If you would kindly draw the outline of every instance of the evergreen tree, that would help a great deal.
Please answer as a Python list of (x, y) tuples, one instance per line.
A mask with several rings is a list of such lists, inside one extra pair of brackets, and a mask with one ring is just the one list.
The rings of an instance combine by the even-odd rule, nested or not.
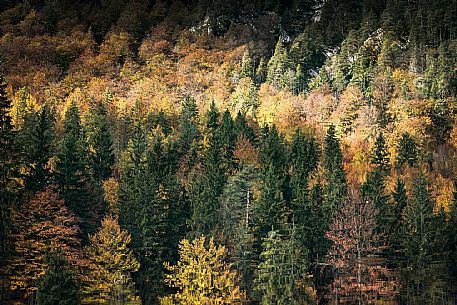
[(84, 236), (93, 230), (100, 210), (99, 206), (95, 203), (88, 190), (85, 159), (86, 152), (80, 120), (79, 112), (75, 102), (71, 102), (65, 114), (62, 138), (57, 149), (56, 176), (55, 178), (59, 188), (60, 193), (64, 200), (66, 205), (70, 208), (81, 221), (81, 229)]
[(156, 299), (158, 294), (163, 288), (163, 271), (162, 262), (169, 257), (169, 247), (166, 236), (169, 201), (168, 190), (163, 182), (167, 174), (164, 150), (161, 133), (156, 134), (152, 139), (151, 143), (147, 142), (146, 133), (141, 122), (137, 119), (134, 123), (132, 136), (127, 151), (122, 156), (119, 199), (119, 207), (120, 223), (132, 234), (132, 248), (141, 263), (141, 267), (135, 278), (136, 282), (141, 293), (141, 299), (147, 304), (153, 303)]
[(267, 73), (267, 65), (264, 58), (262, 57), (260, 60), (255, 72), (255, 80), (257, 84), (258, 84), (262, 83), (266, 81)]
[(86, 119), (85, 131), (89, 155), (89, 163), (92, 169), (93, 174), (97, 177), (97, 180), (104, 180), (111, 176), (112, 170), (114, 163), (114, 156), (112, 147), (113, 145), (112, 137), (109, 129), (106, 110), (102, 102), (99, 102), (92, 106)]
[(238, 137), (243, 135), (247, 137), (251, 144), (255, 143), (256, 135), (253, 128), (248, 124), (246, 117), (246, 115), (240, 112), (238, 112), (234, 122), (234, 127), (236, 131)]
[(311, 206), (308, 182), (310, 174), (317, 169), (319, 154), (314, 138), (306, 137), (297, 130), (292, 139), (290, 151), (290, 162), (291, 166), (290, 173), (291, 202), (292, 216), (292, 222), (295, 224), (298, 237), (302, 245), (305, 245), (306, 241), (308, 238), (308, 229), (311, 225), (309, 222), (312, 208)]
[(418, 154), (416, 144), (414, 140), (410, 135), (409, 133), (403, 133), (401, 138), (398, 144), (397, 150), (398, 154), (397, 159), (397, 166), (401, 167), (403, 164), (408, 163), (409, 166), (414, 166), (418, 160)]
[(121, 229), (117, 220), (108, 216), (102, 222), (102, 226), (94, 235), (90, 236), (90, 243), (85, 250), (90, 261), (90, 271), (86, 280), (83, 291), (83, 303), (88, 304), (105, 304), (114, 305), (118, 304), (135, 305), (141, 304), (132, 283), (131, 277), (131, 273), (138, 271), (140, 265), (129, 246), (131, 239), (130, 234), (126, 231)]
[(447, 231), (448, 241), (447, 250), (449, 251), (450, 257), (449, 255), (448, 267), (452, 276), (455, 278), (457, 275), (457, 180), (454, 178), (454, 189), (453, 196), (450, 207), (448, 224)]
[(400, 259), (403, 257), (402, 249), (401, 245), (403, 236), (402, 223), (402, 216), (404, 211), (408, 204), (408, 197), (406, 193), (405, 183), (401, 179), (397, 178), (394, 190), (392, 194), (393, 202), (392, 201), (393, 206), (390, 211), (389, 215), (388, 224), (389, 229), (387, 233), (388, 234), (389, 248), (388, 250), (391, 256), (392, 256), (396, 259), (397, 263), (401, 263)]
[[(10, 210), (12, 206), (13, 196), (10, 188), (12, 179), (11, 178), (15, 152), (13, 140), (14, 140), (14, 135), (12, 123), (12, 119), (10, 115), (10, 111), (12, 106), (11, 100), (8, 98), (6, 90), (6, 84), (3, 79), (2, 75), (0, 75), (0, 275), (2, 280), (5, 278), (4, 269), (7, 259), (10, 254), (10, 241), (11, 219)], [(0, 284), (0, 302), (3, 302), (3, 285)]]
[(377, 219), (377, 225), (379, 232), (385, 233), (389, 230), (389, 225), (387, 221), (388, 217), (389, 210), (388, 201), (388, 197), (386, 194), (386, 190), (385, 179), (379, 167), (372, 171), (367, 174), (366, 180), (362, 186), (362, 197), (366, 200), (368, 200), (373, 203), (377, 210), (379, 211)]
[(431, 253), (433, 242), (432, 229), (434, 203), (424, 174), (420, 173), (416, 179), (414, 184), (411, 201), (403, 211), (403, 228), (404, 232), (403, 245), (408, 263), (409, 266), (413, 266), (416, 268), (426, 268), (428, 257)]
[(223, 115), (221, 124), (219, 128), (218, 133), (220, 138), (221, 146), (222, 167), (225, 173), (228, 174), (233, 170), (234, 166), (233, 153), (236, 141), (237, 135), (235, 124), (231, 116), (230, 111), (226, 110)]
[(303, 304), (306, 299), (306, 295), (303, 291), (303, 286), (303, 282), (298, 282), (306, 276), (306, 261), (302, 252), (297, 245), (292, 231), (289, 238), (282, 236), (279, 231), (270, 231), (264, 240), (262, 253), (260, 254), (261, 260), (257, 272), (257, 277), (255, 281), (255, 290), (257, 291), (260, 304), (264, 305), (275, 304), (281, 305), (298, 304)]
[(242, 58), (241, 67), (241, 71), (240, 75), (242, 78), (245, 77), (253, 77), (254, 73), (254, 69), (251, 57), (249, 51), (249, 49), (247, 48), (244, 53)]
[(75, 276), (69, 268), (68, 263), (59, 252), (55, 253), (48, 253), (45, 261), (47, 266), (47, 268), (43, 276), (38, 281), (38, 286), (36, 298), (36, 305), (76, 305), (80, 304), (79, 296), (79, 288), (76, 282)]
[[(406, 269), (402, 269), (402, 280), (405, 282), (403, 294), (407, 302), (418, 304), (424, 300), (427, 295), (435, 296), (444, 295), (447, 288), (439, 283), (445, 279), (444, 250), (443, 243), (442, 220), (439, 216), (434, 214), (434, 202), (425, 175), (421, 172), (415, 180), (410, 203), (403, 211), (403, 229), (404, 235), (402, 239), (402, 251), (404, 251), (406, 262)], [(439, 285), (436, 290), (434, 288), (437, 283)], [(433, 278), (429, 274), (434, 274)]]
[(278, 132), (274, 126), (270, 128), (268, 126), (263, 130), (263, 134), (260, 152), (261, 171), (262, 179), (259, 202), (255, 211), (257, 225), (262, 238), (273, 226), (274, 230), (278, 230), (284, 222), (287, 214), (286, 207), (286, 201), (288, 194), (288, 183), (286, 175), (287, 157), (287, 152), (282, 137)]
[(240, 285), (242, 289), (246, 291), (248, 295), (251, 295), (252, 289), (252, 282), (257, 259), (256, 254), (255, 234), (253, 226), (253, 208), (255, 204), (254, 199), (254, 194), (259, 178), (255, 168), (249, 165), (245, 165), (238, 173), (228, 179), (227, 183), (221, 196), (219, 212), (221, 223), (221, 229), (227, 241), (224, 243), (232, 246), (228, 248), (234, 257), (235, 265), (241, 276)]
[(190, 148), (195, 147), (193, 144), (200, 139), (200, 133), (198, 129), (198, 111), (197, 106), (195, 100), (191, 97), (186, 97), (183, 101), (181, 116), (181, 123), (178, 142), (180, 146), (180, 151), (183, 153), (188, 153)]
[(218, 110), (215, 105), (215, 103), (213, 100), (210, 105), (210, 107), (206, 115), (207, 123), (207, 128), (208, 128), (212, 131), (216, 130), (219, 125), (219, 117), (220, 115)]
[(43, 190), (50, 181), (50, 174), (48, 166), (49, 160), (52, 156), (54, 145), (54, 114), (46, 102), (39, 111), (31, 113), (24, 118), (24, 126), (20, 133), (20, 139), (24, 156), (24, 164), (28, 170), (28, 172), (25, 178), (26, 189), (35, 192)]
[(325, 138), (324, 157), (324, 166), (326, 174), (327, 182), (325, 190), (325, 201), (330, 211), (338, 205), (347, 193), (347, 188), (346, 175), (342, 164), (343, 158), (340, 146), (340, 141), (336, 138), (335, 129), (333, 125), (331, 125), (328, 130)]
[[(277, 42), (273, 56), (270, 59), (267, 66), (267, 73), (266, 80), (273, 85), (277, 87), (283, 87), (291, 84), (291, 81), (295, 75), (295, 69), (291, 67), (287, 50), (280, 36)], [(293, 77), (288, 76), (292, 71)]]
[(389, 156), (389, 155), (385, 141), (385, 139), (382, 133), (381, 134), (380, 132), (375, 141), (375, 146), (374, 150), (372, 154), (371, 163), (379, 168), (383, 171), (387, 171), (389, 168), (390, 163)]

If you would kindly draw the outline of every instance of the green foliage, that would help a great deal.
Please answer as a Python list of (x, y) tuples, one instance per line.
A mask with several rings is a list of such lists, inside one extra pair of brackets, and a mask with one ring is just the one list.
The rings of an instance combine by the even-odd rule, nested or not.
[(241, 65), (241, 71), (240, 76), (243, 77), (253, 77), (254, 73), (254, 67), (252, 61), (252, 59), (249, 52), (249, 48), (248, 50), (247, 48), (243, 55)]
[(88, 160), (93, 172), (93, 175), (98, 178), (99, 181), (104, 180), (110, 177), (112, 172), (112, 168), (114, 164), (114, 156), (112, 147), (113, 145), (112, 139), (108, 124), (106, 111), (103, 103), (99, 102), (91, 107), (88, 117), (86, 118), (85, 133), (87, 144), (87, 148), (89, 155)]
[(257, 262), (255, 230), (253, 220), (253, 213), (255, 202), (253, 197), (260, 179), (256, 169), (252, 166), (246, 165), (236, 174), (228, 179), (221, 196), (220, 203), (219, 216), (221, 219), (221, 224), (220, 229), (224, 232), (227, 239), (227, 245), (233, 238), (233, 247), (232, 254), (235, 259), (235, 265), (241, 276), (240, 284), (241, 288), (251, 295), (252, 289), (252, 282)]
[(261, 261), (258, 266), (257, 275), (255, 282), (255, 290), (257, 291), (260, 304), (264, 305), (275, 304), (281, 305), (292, 304), (303, 304), (307, 297), (302, 290), (304, 285), (303, 281), (306, 274), (306, 254), (297, 246), (293, 230), (288, 238), (280, 234), (280, 231), (269, 231), (262, 245)]
[(426, 261), (426, 257), (429, 253), (430, 249), (431, 239), (429, 232), (432, 231), (431, 224), (432, 224), (434, 203), (427, 185), (426, 178), (422, 172), (417, 178), (414, 185), (413, 194), (411, 201), (411, 204), (406, 207), (403, 212), (404, 222), (404, 229), (405, 235), (403, 243), (410, 266), (425, 267)]
[(52, 155), (54, 147), (54, 126), (55, 122), (54, 114), (48, 104), (44, 104), (39, 111), (28, 114), (24, 119), (24, 125), (20, 132), (20, 143), (22, 147), (24, 158), (23, 162), (28, 170), (28, 172), (25, 177), (26, 189), (34, 192), (43, 190), (50, 181), (51, 176), (48, 163)]
[(3, 275), (3, 268), (5, 264), (7, 256), (10, 254), (10, 242), (9, 242), (11, 226), (11, 221), (9, 212), (13, 201), (12, 193), (10, 189), (11, 177), (13, 166), (15, 146), (14, 145), (14, 135), (12, 123), (12, 119), (10, 115), (10, 111), (12, 106), (11, 100), (8, 98), (6, 90), (6, 84), (3, 79), (3, 75), (0, 75), (0, 262), (0, 274)]
[(145, 303), (153, 302), (157, 298), (158, 292), (163, 289), (163, 273), (162, 262), (169, 257), (171, 245), (168, 244), (167, 235), (167, 222), (169, 218), (169, 207), (173, 204), (169, 201), (175, 197), (169, 195), (171, 191), (166, 183), (169, 172), (169, 165), (166, 161), (166, 148), (163, 142), (162, 135), (158, 132), (148, 144), (145, 131), (141, 123), (138, 121), (134, 123), (132, 136), (129, 142), (129, 146), (123, 158), (120, 181), (119, 206), (120, 223), (132, 234), (132, 248), (141, 263), (141, 268), (135, 279), (142, 293), (141, 297)]
[(58, 253), (48, 253), (46, 259), (47, 268), (43, 276), (38, 281), (38, 288), (36, 296), (36, 305), (76, 305), (80, 304), (80, 297), (79, 288), (76, 282), (75, 276), (73, 271), (71, 271), (67, 261), (63, 258), (61, 254), (57, 252)]
[(404, 211), (408, 204), (408, 197), (406, 193), (406, 189), (405, 184), (401, 179), (397, 178), (394, 191), (392, 193), (393, 202), (391, 204), (390, 211), (388, 211), (388, 225), (387, 236), (389, 244), (388, 243), (389, 248), (388, 251), (391, 257), (393, 257), (399, 264), (404, 254), (401, 246), (403, 237), (403, 215)]
[(413, 139), (409, 133), (403, 133), (398, 144), (397, 151), (398, 153), (396, 163), (398, 167), (400, 167), (404, 164), (406, 163), (410, 166), (414, 166), (418, 160), (418, 153), (415, 140)]
[(381, 134), (380, 132), (375, 141), (375, 146), (374, 150), (372, 154), (371, 163), (376, 166), (382, 171), (387, 171), (390, 167), (389, 153), (386, 146), (385, 139), (382, 133)]
[(326, 174), (327, 182), (325, 190), (325, 196), (326, 204), (330, 210), (339, 204), (347, 192), (346, 174), (342, 164), (343, 158), (340, 146), (340, 142), (337, 138), (335, 132), (335, 128), (332, 124), (328, 129), (325, 139), (324, 156), (324, 166)]
[(274, 126), (272, 128), (264, 127), (260, 153), (262, 184), (260, 190), (259, 202), (256, 208), (255, 214), (256, 222), (263, 237), (272, 227), (276, 230), (279, 229), (284, 222), (286, 214), (286, 198), (288, 189), (285, 171), (287, 163), (287, 151), (282, 138)]

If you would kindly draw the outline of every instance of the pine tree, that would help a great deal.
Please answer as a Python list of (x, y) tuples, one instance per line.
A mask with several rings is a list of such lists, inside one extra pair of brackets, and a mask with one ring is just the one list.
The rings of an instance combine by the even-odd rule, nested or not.
[(369, 201), (374, 204), (374, 205), (378, 211), (376, 222), (377, 230), (378, 233), (386, 234), (390, 228), (388, 221), (389, 216), (390, 208), (388, 204), (388, 197), (386, 194), (386, 186), (385, 179), (379, 167), (372, 171), (367, 174), (366, 180), (363, 184), (361, 190), (363, 199)]
[(52, 155), (54, 147), (54, 115), (50, 107), (45, 103), (39, 111), (31, 113), (24, 118), (24, 126), (20, 133), (20, 139), (24, 156), (23, 162), (28, 171), (28, 172), (25, 178), (26, 189), (35, 192), (43, 190), (50, 181), (51, 177), (48, 166), (48, 163)]
[(207, 124), (207, 128), (211, 130), (212, 131), (216, 130), (219, 125), (219, 117), (220, 115), (218, 110), (215, 105), (215, 103), (213, 100), (210, 105), (210, 107), (207, 113), (206, 114)]
[(266, 81), (267, 73), (267, 65), (264, 58), (262, 57), (259, 62), (259, 63), (255, 72), (255, 82), (258, 84), (262, 83)]
[[(447, 288), (439, 283), (445, 281), (446, 276), (444, 260), (443, 233), (442, 231), (443, 221), (439, 215), (434, 215), (434, 207), (435, 203), (432, 197), (425, 175), (421, 172), (415, 180), (410, 203), (403, 211), (403, 225), (402, 229), (404, 233), (401, 245), (404, 252), (406, 261), (405, 268), (401, 269), (402, 280), (405, 282), (404, 288), (407, 291), (402, 291), (402, 295), (406, 297), (406, 301), (411, 303), (420, 302), (428, 295), (435, 297), (440, 295), (444, 296)], [(435, 289), (436, 284), (440, 285)], [(434, 274), (433, 278), (429, 274)]]
[(372, 154), (371, 163), (379, 168), (383, 171), (387, 171), (388, 170), (390, 165), (389, 154), (386, 146), (385, 139), (382, 133), (381, 134), (380, 132), (375, 141), (375, 146), (374, 150)]
[(92, 169), (93, 174), (99, 181), (104, 180), (111, 176), (112, 168), (114, 164), (113, 143), (107, 120), (107, 114), (104, 106), (102, 102), (99, 102), (92, 106), (86, 119), (85, 129), (85, 133), (88, 149), (89, 157), (89, 163)]
[(75, 102), (71, 102), (65, 114), (63, 135), (57, 149), (56, 176), (55, 178), (59, 188), (60, 193), (66, 204), (75, 214), (81, 221), (81, 228), (83, 236), (90, 232), (94, 229), (100, 209), (98, 205), (94, 203), (94, 200), (88, 190), (85, 159), (85, 155), (86, 151), (83, 138), (83, 134), (80, 119), (79, 112)]
[(346, 175), (342, 164), (343, 158), (340, 146), (340, 141), (336, 138), (335, 129), (333, 125), (331, 125), (328, 130), (325, 138), (324, 157), (324, 166), (326, 174), (327, 182), (325, 190), (325, 201), (330, 211), (337, 206), (347, 193), (347, 188)]
[(69, 268), (68, 263), (60, 253), (53, 253), (51, 252), (47, 254), (45, 261), (47, 268), (43, 276), (38, 281), (38, 286), (36, 298), (36, 305), (76, 305), (80, 304), (79, 288), (76, 282), (75, 275)]
[[(13, 197), (10, 189), (12, 180), (12, 173), (15, 151), (14, 142), (14, 135), (12, 123), (12, 119), (10, 115), (10, 111), (12, 106), (11, 100), (8, 98), (6, 90), (6, 84), (3, 79), (2, 75), (0, 75), (0, 271), (1, 281), (5, 278), (4, 268), (11, 251), (10, 245), (11, 225), (11, 218), (10, 211), (12, 207)], [(3, 302), (3, 284), (0, 284), (0, 303)]]
[(230, 113), (227, 109), (223, 114), (221, 124), (219, 128), (218, 133), (220, 138), (221, 146), (222, 167), (225, 173), (228, 174), (234, 169), (233, 153), (237, 137), (236, 138), (237, 134), (235, 124)]
[(407, 162), (409, 166), (414, 166), (418, 160), (418, 153), (415, 141), (410, 135), (409, 133), (403, 133), (400, 140), (398, 144), (397, 150), (398, 154), (396, 163), (398, 167), (400, 167)]
[(447, 230), (448, 242), (447, 249), (450, 254), (448, 263), (448, 267), (452, 276), (455, 278), (457, 275), (457, 180), (454, 178), (454, 189), (453, 196), (450, 207), (448, 224), (447, 225)]
[(190, 148), (193, 147), (194, 142), (198, 141), (200, 138), (200, 133), (198, 129), (198, 111), (197, 106), (195, 100), (191, 97), (186, 97), (183, 101), (181, 116), (181, 123), (178, 142), (180, 146), (180, 151), (183, 153), (188, 153)]
[(234, 127), (236, 131), (238, 137), (243, 135), (247, 137), (251, 144), (255, 144), (256, 135), (253, 128), (248, 124), (246, 117), (246, 115), (240, 112), (238, 112), (234, 122)]
[(412, 266), (419, 269), (421, 268), (425, 268), (432, 248), (433, 242), (431, 233), (433, 232), (432, 224), (434, 215), (433, 214), (434, 205), (425, 175), (421, 172), (416, 179), (414, 184), (411, 201), (410, 202), (403, 211), (403, 231), (404, 229), (403, 245), (408, 263), (408, 266)]
[(254, 68), (252, 62), (252, 61), (249, 50), (247, 47), (243, 55), (241, 65), (241, 71), (240, 75), (242, 78), (245, 77), (253, 77), (254, 72)]
[(317, 169), (319, 154), (314, 138), (306, 137), (297, 130), (292, 139), (290, 151), (290, 159), (291, 169), (289, 170), (290, 174), (291, 202), (292, 216), (292, 222), (295, 224), (301, 244), (304, 245), (309, 237), (307, 234), (310, 226), (309, 219), (312, 207), (311, 206), (308, 182), (310, 174)]
[(403, 236), (402, 223), (402, 218), (404, 211), (408, 204), (408, 197), (406, 193), (406, 189), (405, 184), (401, 179), (397, 178), (394, 191), (393, 190), (392, 196), (393, 200), (391, 209), (389, 214), (388, 225), (389, 231), (388, 229), (387, 235), (389, 243), (389, 250), (390, 256), (392, 256), (398, 261), (395, 263), (401, 263), (400, 259), (403, 257), (402, 249), (401, 245)]
[(255, 280), (255, 289), (258, 295), (259, 301), (262, 305), (276, 304), (280, 305), (299, 304), (303, 304), (306, 299), (306, 294), (302, 291), (303, 287), (303, 283), (298, 283), (306, 276), (306, 261), (301, 249), (297, 248), (292, 231), (288, 237), (282, 236), (279, 231), (270, 231), (264, 241), (260, 264), (258, 265), (257, 276)]
[(129, 247), (131, 240), (130, 234), (126, 231), (121, 229), (117, 220), (108, 216), (102, 222), (102, 226), (94, 235), (90, 236), (90, 244), (86, 247), (85, 251), (90, 262), (90, 271), (83, 288), (83, 304), (108, 304), (113, 305), (118, 304), (139, 305), (141, 302), (132, 284), (131, 273), (138, 271), (140, 264)]
[(287, 50), (280, 36), (277, 42), (273, 56), (270, 59), (267, 66), (267, 73), (266, 80), (273, 85), (277, 87), (283, 87), (290, 84), (291, 77), (287, 77), (289, 72), (293, 72), (296, 70), (293, 68), (291, 69)]
[(134, 122), (132, 137), (129, 142), (129, 147), (122, 157), (119, 199), (119, 212), (121, 225), (129, 231), (132, 236), (132, 248), (141, 263), (141, 268), (134, 278), (141, 293), (141, 299), (148, 304), (152, 302), (157, 298), (157, 294), (163, 289), (163, 273), (162, 262), (169, 257), (169, 247), (166, 236), (169, 201), (169, 194), (163, 182), (167, 174), (164, 147), (161, 133), (154, 135), (149, 144), (141, 121), (138, 120)]
[(230, 304), (242, 304), (244, 298), (244, 294), (236, 284), (237, 277), (237, 273), (231, 270), (230, 266), (225, 260), (227, 256), (227, 249), (223, 246), (216, 246), (212, 237), (205, 247), (206, 238), (202, 236), (191, 241), (185, 239), (180, 242), (179, 247), (179, 259), (176, 265), (165, 264), (166, 269), (171, 273), (167, 275), (166, 284), (178, 291), (174, 294), (161, 298), (161, 304), (172, 305), (211, 304), (215, 305)]
[(221, 220), (221, 229), (224, 233), (224, 236), (230, 252), (234, 258), (235, 264), (241, 277), (240, 284), (241, 288), (246, 291), (248, 295), (251, 295), (252, 289), (252, 282), (257, 259), (255, 234), (253, 224), (254, 193), (259, 181), (258, 174), (253, 166), (245, 165), (238, 173), (230, 177), (227, 182), (220, 200), (219, 216)]
[(282, 136), (278, 132), (274, 126), (270, 128), (266, 127), (263, 131), (263, 136), (260, 151), (261, 172), (262, 178), (259, 201), (255, 213), (256, 224), (262, 237), (266, 236), (266, 234), (272, 227), (277, 231), (284, 222), (287, 213), (286, 208), (286, 201), (288, 194), (288, 189), (286, 173), (287, 159), (287, 153)]

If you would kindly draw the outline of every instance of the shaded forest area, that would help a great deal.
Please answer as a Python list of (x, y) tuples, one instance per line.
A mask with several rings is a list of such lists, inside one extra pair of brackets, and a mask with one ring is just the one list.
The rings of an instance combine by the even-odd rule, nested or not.
[(455, 304), (457, 271), (457, 101), (457, 0), (367, 0), (145, 1), (0, 0), (0, 304), (56, 305), (103, 304), (117, 305), (228, 304)]

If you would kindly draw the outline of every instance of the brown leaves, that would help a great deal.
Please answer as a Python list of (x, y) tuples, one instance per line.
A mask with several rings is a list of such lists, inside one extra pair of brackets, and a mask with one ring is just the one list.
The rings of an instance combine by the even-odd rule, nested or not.
[(11, 263), (11, 271), (12, 289), (24, 290), (26, 296), (36, 289), (35, 284), (35, 280), (43, 274), (46, 268), (44, 260), (45, 254), (50, 251), (61, 251), (68, 260), (74, 264), (78, 261), (79, 254), (76, 250), (80, 242), (77, 236), (79, 229), (77, 225), (78, 219), (65, 206), (63, 201), (53, 189), (49, 188), (41, 192), (36, 194), (24, 201), (21, 207), (13, 211), (12, 216), (15, 231), (13, 236), (14, 240), (14, 249), (15, 253)]

